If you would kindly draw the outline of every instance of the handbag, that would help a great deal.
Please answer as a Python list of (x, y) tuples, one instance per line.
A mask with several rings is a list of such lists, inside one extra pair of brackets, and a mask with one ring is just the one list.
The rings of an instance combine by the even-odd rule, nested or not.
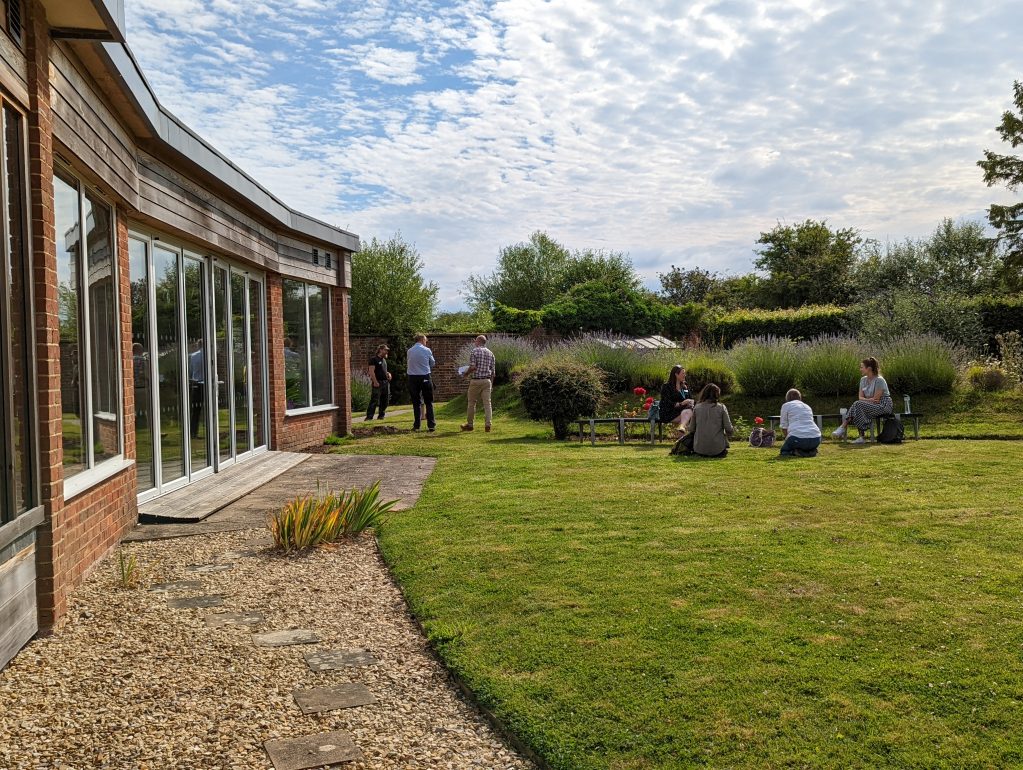
[(752, 431), (749, 437), (749, 443), (751, 447), (762, 448), (768, 448), (773, 447), (775, 440), (775, 435), (773, 431), (760, 427), (755, 427)]
[(675, 442), (670, 451), (670, 455), (688, 455), (693, 454), (693, 449), (695, 433), (689, 432), (682, 436)]

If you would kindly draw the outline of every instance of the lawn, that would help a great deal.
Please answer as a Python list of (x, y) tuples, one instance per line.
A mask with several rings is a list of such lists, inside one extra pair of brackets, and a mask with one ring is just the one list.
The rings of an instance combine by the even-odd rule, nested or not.
[[(738, 446), (724, 461), (670, 458), (666, 446), (556, 443), (544, 427), (504, 412), (493, 434), (459, 435), (459, 400), (442, 410), (438, 432), (351, 441), (336, 451), (437, 456), (437, 467), (416, 508), (393, 516), (380, 533), (383, 552), (437, 650), (488, 706), (553, 768), (1009, 767), (1023, 765), (1023, 525), (1020, 520), (1023, 441), (912, 441), (900, 446), (825, 446), (816, 460), (777, 460), (775, 451)], [(410, 420), (402, 414), (386, 421), (399, 427)], [(1019, 416), (1001, 416), (998, 424), (1013, 425)]]

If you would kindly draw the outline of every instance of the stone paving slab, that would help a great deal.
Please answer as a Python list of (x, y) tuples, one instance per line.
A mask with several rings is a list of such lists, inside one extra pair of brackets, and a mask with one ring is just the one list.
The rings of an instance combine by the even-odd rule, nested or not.
[(365, 685), (357, 683), (345, 683), (343, 684), (323, 687), (303, 688), (298, 688), (293, 691), (293, 698), (305, 715), (376, 704), (377, 700)]
[(378, 662), (368, 651), (359, 649), (341, 649), (310, 652), (305, 654), (305, 659), (310, 669), (315, 672), (321, 672), (338, 670), (348, 667), (359, 667), (376, 665)]
[(228, 571), (234, 568), (234, 563), (214, 563), (210, 564), (205, 564), (191, 565), (186, 567), (186, 571), (201, 574), (210, 574)]
[(317, 643), (321, 640), (315, 632), (305, 629), (296, 629), (292, 630), (281, 630), (252, 635), (255, 644), (268, 647), (277, 647)]
[(305, 737), (266, 741), (264, 746), (276, 770), (307, 770), (354, 761), (361, 758), (362, 754), (348, 733), (341, 731), (334, 731)]
[(213, 628), (218, 628), (230, 625), (243, 625), (247, 626), (258, 625), (264, 622), (265, 618), (261, 613), (255, 612), (244, 612), (234, 613), (226, 612), (207, 615), (204, 619), (208, 627)]
[(203, 595), (194, 597), (168, 599), (168, 607), (177, 609), (184, 608), (205, 608), (221, 606), (223, 603), (224, 595)]
[(183, 591), (201, 590), (203, 584), (198, 580), (180, 580), (170, 582), (154, 584), (149, 589), (150, 592), (159, 593), (169, 593)]
[[(126, 541), (154, 540), (202, 534), (264, 528), (267, 514), (295, 497), (320, 492), (365, 488), (381, 480), (381, 499), (399, 501), (393, 510), (400, 511), (415, 505), (436, 463), (436, 458), (401, 456), (372, 456), (329, 454), (302, 455), (306, 460), (268, 481), (244, 496), (231, 502), (200, 522), (179, 524), (144, 524), (127, 535)], [(207, 484), (216, 475), (197, 483)]]

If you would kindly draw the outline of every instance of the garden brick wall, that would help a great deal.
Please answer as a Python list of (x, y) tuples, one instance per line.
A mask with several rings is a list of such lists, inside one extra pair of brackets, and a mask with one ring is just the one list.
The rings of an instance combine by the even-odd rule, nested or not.
[[(476, 334), (430, 334), (428, 344), (437, 362), (433, 376), (435, 396), (436, 400), (447, 400), (466, 393), (467, 382), (457, 376), (457, 364), (459, 353), (475, 339)], [(378, 344), (390, 344), (387, 337), (372, 335), (351, 335), (351, 366), (353, 371), (364, 371), (369, 358), (374, 355)], [(408, 403), (408, 394), (402, 393), (398, 395), (404, 403)], [(410, 339), (405, 345), (410, 348), (413, 343)]]

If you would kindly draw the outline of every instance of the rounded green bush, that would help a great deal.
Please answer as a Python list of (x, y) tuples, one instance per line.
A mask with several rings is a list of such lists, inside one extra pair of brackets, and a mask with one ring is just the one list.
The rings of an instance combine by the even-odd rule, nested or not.
[(1007, 389), (1010, 384), (1010, 378), (1003, 368), (997, 365), (974, 364), (966, 371), (966, 379), (975, 389), (987, 392), (993, 392)]
[(553, 356), (540, 359), (526, 366), (519, 381), (519, 390), (524, 408), (531, 419), (552, 422), (556, 439), (567, 438), (570, 423), (582, 416), (592, 416), (605, 396), (605, 388), (602, 374), (596, 367), (576, 362), (561, 356)]
[(861, 375), (859, 369), (862, 358), (859, 344), (853, 338), (831, 336), (817, 338), (803, 344), (800, 348), (799, 370), (797, 380), (800, 388), (818, 396), (836, 396), (856, 393)]
[(909, 335), (894, 340), (885, 345), (878, 356), (882, 375), (893, 393), (913, 395), (927, 393), (944, 394), (952, 392), (958, 373), (956, 361), (961, 351), (936, 335)]
[(730, 357), (736, 380), (746, 395), (754, 397), (781, 397), (795, 384), (800, 367), (799, 355), (796, 344), (790, 340), (771, 337), (746, 340), (732, 349)]

